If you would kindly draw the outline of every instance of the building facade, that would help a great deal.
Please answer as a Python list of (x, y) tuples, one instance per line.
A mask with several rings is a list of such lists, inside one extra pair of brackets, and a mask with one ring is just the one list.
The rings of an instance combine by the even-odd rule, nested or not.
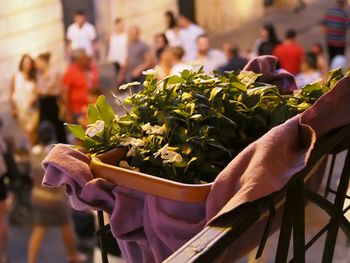
[(38, 55), (41, 52), (50, 51), (53, 55), (53, 63), (62, 65), (64, 58), (64, 30), (62, 26), (62, 12), (60, 0), (2, 0), (0, 11), (0, 100), (5, 101), (8, 94), (10, 79), (13, 74), (17, 71), (19, 61), (22, 55), (26, 53), (34, 55)]
[(86, 9), (90, 19), (96, 25), (101, 45), (101, 63), (105, 52), (105, 46), (102, 41), (112, 28), (113, 22), (116, 17), (123, 17), (128, 25), (138, 25), (141, 29), (143, 39), (151, 45), (155, 33), (164, 31), (165, 27), (164, 12), (170, 10), (176, 13), (180, 11), (189, 11), (191, 16), (195, 18), (199, 24), (209, 32), (229, 31), (252, 19), (258, 18), (264, 15), (264, 3), (271, 2), (279, 8), (289, 8), (297, 1), (293, 0), (276, 0), (272, 1), (256, 0), (241, 1), (231, 0), (154, 0), (150, 1), (136, 0), (1, 0), (0, 19), (0, 99), (5, 100), (8, 94), (10, 79), (17, 69), (20, 58), (25, 52), (35, 56), (42, 52), (51, 51), (53, 63), (58, 69), (63, 69), (67, 61), (65, 54), (65, 28), (72, 19), (72, 15), (77, 8)]

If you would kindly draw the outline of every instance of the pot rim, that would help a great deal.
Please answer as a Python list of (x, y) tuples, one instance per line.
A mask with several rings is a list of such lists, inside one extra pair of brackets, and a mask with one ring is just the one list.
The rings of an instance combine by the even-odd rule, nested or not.
[(94, 156), (91, 161), (90, 166), (92, 172), (95, 178), (102, 178), (118, 185), (146, 193), (173, 200), (189, 203), (203, 203), (205, 202), (213, 184), (214, 183), (198, 184), (187, 184), (174, 181), (139, 172), (126, 169), (111, 164), (112, 160), (116, 161), (125, 155), (125, 150), (118, 148), (105, 153)]

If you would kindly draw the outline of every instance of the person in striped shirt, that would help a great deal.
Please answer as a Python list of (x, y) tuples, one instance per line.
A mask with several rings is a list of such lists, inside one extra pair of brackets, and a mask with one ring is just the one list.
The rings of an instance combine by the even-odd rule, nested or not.
[(336, 6), (332, 7), (333, 8), (328, 9), (322, 22), (326, 37), (326, 42), (328, 50), (329, 60), (329, 64), (335, 56), (340, 55), (345, 56), (346, 38), (346, 34), (349, 24), (349, 20), (348, 15), (345, 9), (347, 5), (347, 0), (336, 0)]

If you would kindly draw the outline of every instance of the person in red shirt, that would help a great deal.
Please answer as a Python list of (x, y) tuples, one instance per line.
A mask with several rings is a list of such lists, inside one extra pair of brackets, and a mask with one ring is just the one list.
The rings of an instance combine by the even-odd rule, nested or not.
[(304, 54), (304, 50), (301, 45), (297, 43), (296, 38), (297, 34), (295, 30), (291, 29), (286, 31), (285, 40), (280, 44), (276, 46), (272, 54), (277, 57), (279, 62), (280, 67), (286, 70), (296, 76), (301, 70), (301, 65), (303, 60)]
[(67, 109), (67, 115), (68, 121), (72, 121), (77, 124), (79, 118), (84, 114), (84, 110), (88, 104), (88, 90), (94, 88), (98, 85), (99, 77), (97, 69), (95, 65), (91, 61), (86, 53), (85, 49), (77, 49), (74, 54), (74, 62), (69, 66), (64, 75), (63, 80), (64, 93), (63, 95), (64, 99)]

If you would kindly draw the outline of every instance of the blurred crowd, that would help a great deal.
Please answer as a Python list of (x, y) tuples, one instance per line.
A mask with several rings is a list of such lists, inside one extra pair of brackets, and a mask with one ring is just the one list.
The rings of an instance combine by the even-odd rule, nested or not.
[[(87, 21), (85, 13), (79, 9), (74, 16), (74, 23), (69, 26), (66, 33), (68, 66), (62, 75), (50, 64), (51, 53), (44, 52), (35, 58), (26, 53), (19, 61), (18, 71), (14, 73), (11, 83), (10, 103), (12, 116), (27, 139), (27, 144), (20, 148), (10, 140), (6, 141), (0, 138), (0, 263), (6, 262), (6, 252), (7, 226), (6, 211), (10, 206), (12, 215), (9, 220), (16, 224), (22, 224), (30, 214), (34, 225), (28, 251), (28, 263), (36, 262), (42, 240), (48, 228), (59, 225), (62, 230), (62, 238), (67, 249), (70, 262), (83, 262), (74, 239), (74, 232), (84, 240), (84, 235), (93, 236), (94, 220), (90, 212), (73, 212), (74, 229), (71, 222), (72, 215), (62, 189), (49, 190), (41, 186), (43, 174), (41, 163), (54, 142), (67, 143), (67, 134), (64, 126), (64, 122), (86, 125), (87, 105), (94, 102), (101, 93), (97, 58), (101, 45), (108, 45), (106, 59), (113, 67), (115, 73), (113, 77), (117, 86), (127, 82), (142, 81), (144, 77), (143, 72), (153, 68), (158, 79), (162, 79), (170, 74), (179, 74), (185, 69), (191, 69), (200, 65), (208, 73), (214, 71), (240, 71), (252, 57), (263, 55), (275, 55), (278, 59), (278, 67), (291, 73), (296, 77), (297, 86), (301, 89), (305, 84), (325, 79), (330, 69), (341, 68), (345, 69), (346, 65), (345, 57), (346, 35), (349, 23), (345, 0), (336, 0), (334, 6), (325, 13), (321, 26), (325, 35), (325, 45), (315, 42), (308, 51), (298, 42), (298, 32), (292, 28), (287, 29), (282, 40), (278, 37), (273, 24), (264, 24), (260, 29), (259, 35), (252, 46), (240, 52), (237, 43), (222, 43), (221, 49), (213, 48), (209, 36), (204, 29), (182, 14), (177, 16), (171, 11), (164, 13), (165, 30), (154, 35), (152, 47), (143, 41), (139, 26), (126, 26), (127, 22), (122, 18), (115, 18), (112, 32), (101, 41), (97, 42), (97, 33), (95, 27)], [(8, 199), (8, 189), (13, 193)]]

